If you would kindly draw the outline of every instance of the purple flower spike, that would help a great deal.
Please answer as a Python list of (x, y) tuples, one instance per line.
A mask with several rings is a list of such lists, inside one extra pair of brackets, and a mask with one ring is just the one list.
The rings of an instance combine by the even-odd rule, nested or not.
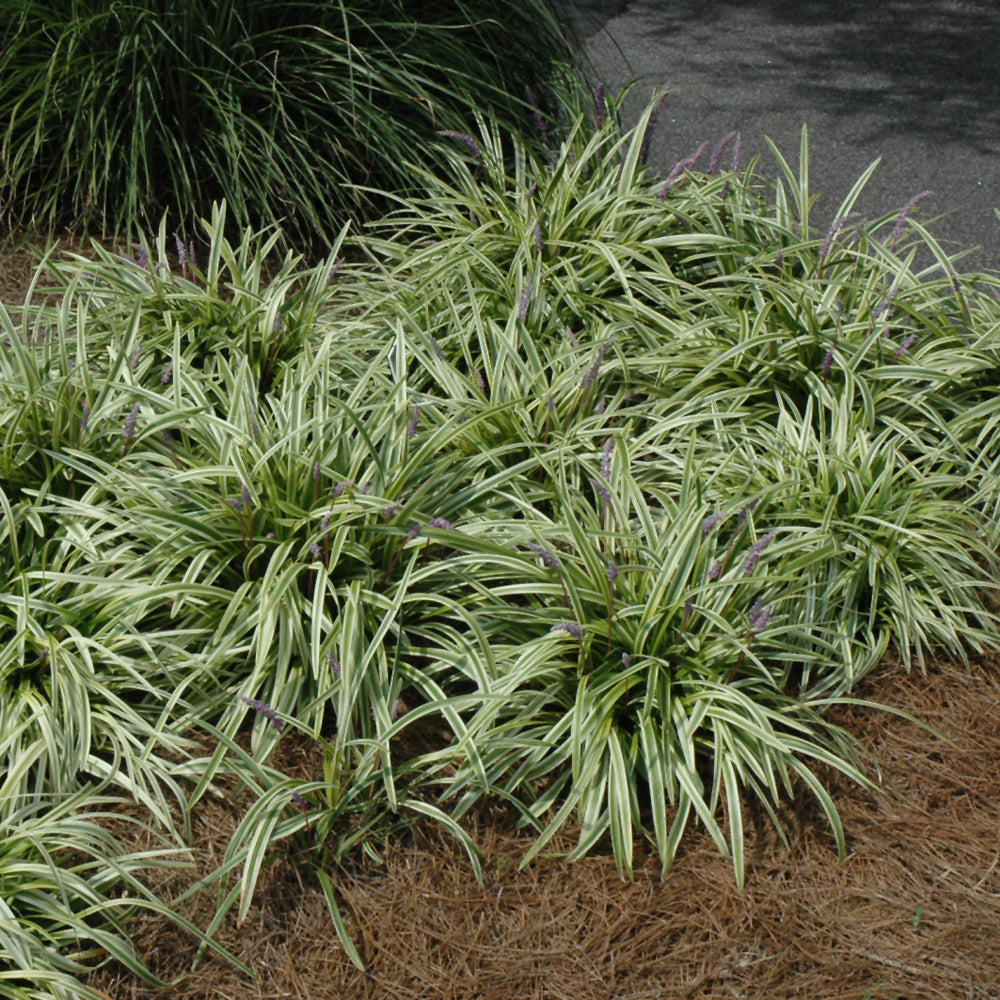
[(607, 115), (606, 86), (601, 82), (596, 89), (595, 95), (596, 117), (596, 126), (599, 131), (602, 128), (606, 120)]
[(730, 142), (737, 137), (738, 133), (733, 130), (721, 139), (712, 152), (707, 170), (707, 174), (713, 174), (723, 151)]
[(184, 244), (179, 234), (175, 233), (175, 243), (177, 251), (178, 265), (184, 268), (188, 261), (187, 249)]
[(584, 390), (588, 389), (594, 382), (598, 376), (603, 359), (606, 353), (615, 342), (615, 338), (611, 337), (598, 350), (596, 358), (593, 364), (584, 377), (581, 387)]
[(322, 561), (322, 551), (318, 543), (314, 542), (310, 545), (310, 552), (314, 561)]
[(91, 409), (89, 402), (84, 399), (81, 409), (81, 415), (79, 425), (79, 431), (81, 435), (86, 431), (89, 421)]
[(342, 480), (337, 483), (334, 490), (334, 499), (339, 498), (347, 488), (355, 484), (353, 480)]
[(828, 377), (832, 369), (834, 358), (834, 351), (831, 349), (826, 352), (822, 366), (822, 373), (824, 377)]
[(908, 351), (913, 346), (918, 336), (914, 333), (906, 337), (894, 353), (893, 358), (894, 362), (899, 359), (901, 355)]
[(550, 632), (565, 631), (571, 636), (578, 639), (582, 638), (583, 634), (583, 629), (578, 623), (570, 621), (566, 621), (555, 624), (552, 628)]
[(623, 666), (627, 669), (631, 667), (632, 662), (632, 658), (630, 654), (626, 652), (622, 652), (622, 662)]
[(545, 250), (542, 230), (540, 224), (536, 221), (534, 225), (534, 235), (536, 251), (537, 251), (539, 255), (543, 255)]
[(331, 284), (336, 277), (344, 262), (344, 258), (337, 258), (331, 267), (326, 280), (327, 285)]
[(604, 443), (600, 468), (600, 475), (604, 480), (609, 481), (611, 476), (611, 464), (615, 443), (613, 438), (609, 437)]
[(169, 362), (164, 369), (160, 379), (160, 384), (165, 385), (171, 382), (173, 371), (173, 362)]
[(442, 530), (449, 531), (455, 530), (453, 524), (448, 520), (442, 517), (434, 517), (428, 522), (428, 526)]
[(738, 525), (741, 526), (746, 523), (747, 520), (757, 505), (759, 501), (758, 499), (754, 499), (742, 508), (738, 517)]
[(753, 572), (761, 555), (776, 535), (776, 531), (772, 530), (763, 536), (755, 543), (745, 561), (741, 575), (746, 576)]
[(409, 529), (407, 533), (407, 541), (411, 541), (417, 537), (424, 526), (421, 522), (415, 522)]
[(414, 406), (409, 422), (406, 429), (406, 435), (409, 439), (415, 437), (418, 431), (420, 410), (418, 406)]
[(538, 544), (529, 542), (527, 546), (529, 549), (542, 559), (544, 565), (550, 568), (559, 569), (559, 562), (557, 557), (549, 550)]
[(518, 318), (522, 323), (526, 321), (530, 304), (531, 286), (531, 277), (525, 279), (525, 285), (520, 300), (518, 310)]
[(852, 212), (847, 215), (839, 217), (833, 220), (825, 236), (819, 255), (817, 267), (817, 275), (821, 274), (828, 254), (836, 235), (839, 231), (847, 222), (860, 217), (860, 213), (856, 212)]
[(657, 98), (652, 110), (641, 142), (639, 159), (643, 162), (647, 159), (652, 137), (656, 127), (661, 109), (669, 93), (670, 85), (668, 82), (665, 87), (663, 93)]
[(590, 483), (601, 497), (604, 504), (609, 505), (613, 502), (610, 491), (606, 482), (602, 479), (595, 477), (590, 477)]
[(751, 629), (755, 634), (763, 630), (769, 622), (773, 611), (773, 605), (763, 606), (761, 598), (758, 598), (748, 613), (748, 618)]
[(125, 439), (127, 443), (131, 442), (135, 432), (136, 425), (140, 410), (140, 406), (137, 402), (131, 410), (126, 421), (123, 433)]
[(891, 233), (890, 238), (890, 249), (894, 249), (896, 243), (905, 229), (907, 217), (915, 206), (923, 199), (933, 194), (931, 190), (926, 190), (912, 197), (902, 209)]
[(284, 722), (272, 707), (260, 700), (241, 695), (240, 699), (255, 711), (263, 715), (277, 732), (281, 733), (284, 727)]
[(708, 577), (709, 581), (716, 581), (720, 577), (722, 569), (721, 561), (716, 561), (712, 566), (709, 571)]
[(240, 490), (241, 500), (244, 508), (248, 508), (252, 506), (252, 498), (248, 487), (242, 480), (240, 483)]
[(305, 798), (297, 791), (292, 790), (291, 801), (297, 806), (302, 809), (308, 808), (308, 804)]
[(702, 522), (702, 532), (703, 536), (707, 536), (713, 529), (725, 519), (724, 515), (720, 513), (715, 513), (704, 518)]
[(609, 559), (608, 561), (607, 578), (610, 584), (613, 586), (618, 578), (619, 572), (619, 567), (614, 561)]
[(463, 143), (473, 154), (478, 159), (482, 160), (483, 156), (482, 151), (475, 139), (467, 134), (449, 130), (440, 130), (436, 133), (443, 137), (457, 140)]
[(336, 659), (331, 653), (327, 653), (326, 656), (327, 662), (331, 669), (336, 679), (340, 679), (342, 675), (342, 666), (339, 660)]

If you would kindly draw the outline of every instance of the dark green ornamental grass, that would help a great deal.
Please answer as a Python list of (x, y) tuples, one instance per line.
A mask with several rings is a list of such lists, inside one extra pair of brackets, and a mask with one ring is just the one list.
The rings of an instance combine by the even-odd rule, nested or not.
[(571, 49), (546, 0), (391, 0), (202, 0), (108, 3), (98, 0), (3, 0), (0, 13), (0, 213), (7, 224), (47, 229), (71, 225), (113, 235), (155, 225), (167, 211), (176, 226), (207, 216), (213, 200), (226, 199), (235, 225), (280, 223), (289, 242), (326, 249), (347, 217), (371, 212), (384, 201), (374, 189), (407, 190), (413, 162), (430, 163), (435, 131), (469, 127), (474, 109), (496, 115), (505, 127), (529, 133), (534, 129), (532, 101), (548, 102), (548, 80), (554, 60), (568, 61)]

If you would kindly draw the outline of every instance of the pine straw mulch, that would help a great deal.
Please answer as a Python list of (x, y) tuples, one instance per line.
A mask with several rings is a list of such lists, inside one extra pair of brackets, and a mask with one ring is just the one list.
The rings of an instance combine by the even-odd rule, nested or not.
[[(429, 823), (384, 844), (381, 864), (360, 860), (333, 873), (344, 914), (369, 971), (355, 969), (338, 943), (323, 895), (288, 859), (265, 868), (248, 920), (238, 927), (231, 913), (216, 938), (257, 972), (254, 981), (214, 955), (189, 972), (196, 944), (164, 919), (140, 914), (133, 925), (139, 955), (162, 978), (184, 977), (168, 989), (153, 989), (114, 964), (95, 970), (88, 984), (113, 1000), (335, 1000), (520, 1000), (802, 998), (822, 1000), (1000, 998), (1000, 656), (978, 658), (970, 668), (938, 661), (921, 677), (888, 663), (856, 693), (908, 712), (947, 737), (946, 743), (898, 716), (847, 706), (833, 714), (869, 748), (885, 791), (874, 799), (834, 774), (825, 774), (846, 826), (849, 853), (841, 861), (819, 808), (804, 794), (785, 811), (792, 846), (785, 848), (769, 827), (748, 822), (746, 891), (738, 892), (730, 865), (702, 830), (691, 829), (673, 870), (663, 879), (655, 856), (640, 853), (634, 881), (621, 880), (610, 857), (599, 853), (572, 864), (544, 855), (520, 871), (518, 862), (531, 843), (504, 812), (479, 814), (472, 831), (484, 854), (485, 884), (477, 884), (462, 848)], [(250, 802), (246, 795), (203, 801), (195, 814), (194, 868), (150, 872), (150, 887), (169, 900), (219, 865), (231, 835)], [(273, 761), (290, 774), (316, 775), (317, 751), (288, 734)], [(12, 257), (0, 268), (0, 297), (9, 302), (32, 268), (25, 255), (19, 280)], [(184, 903), (184, 915), (205, 928), (216, 910), (212, 889)], [(112, 831), (129, 847), (143, 849), (134, 827), (124, 822)], [(573, 846), (571, 830), (556, 848)]]
[[(909, 712), (953, 742), (944, 742), (897, 716), (855, 707), (838, 709), (837, 718), (870, 749), (885, 791), (874, 799), (834, 775), (827, 775), (848, 832), (848, 855), (841, 861), (818, 808), (804, 795), (785, 812), (793, 844), (785, 849), (770, 828), (749, 824), (746, 891), (735, 887), (731, 866), (702, 830), (691, 830), (673, 870), (662, 880), (655, 856), (645, 857), (631, 882), (621, 880), (610, 857), (598, 855), (570, 864), (548, 855), (518, 870), (531, 839), (515, 829), (508, 814), (479, 815), (473, 832), (484, 853), (485, 884), (477, 884), (462, 848), (430, 824), (384, 845), (382, 865), (359, 861), (334, 873), (349, 926), (369, 969), (364, 975), (352, 965), (338, 943), (323, 896), (285, 859), (266, 869), (252, 910), (241, 928), (230, 916), (216, 938), (257, 972), (256, 982), (214, 956), (166, 991), (150, 988), (117, 967), (103, 968), (89, 982), (113, 1000), (268, 1000), (272, 998), (398, 1000), (414, 998), (580, 1000), (625, 1000), (811, 997), (826, 1000), (1000, 998), (1000, 658), (992, 656), (970, 668), (939, 662), (923, 677), (887, 665), (858, 693)], [(197, 870), (158, 873), (152, 887), (169, 898), (217, 867), (248, 799), (208, 802), (198, 813), (194, 843)], [(138, 917), (134, 928), (139, 954), (165, 979), (187, 974), (196, 945), (160, 917)], [(275, 762), (290, 773), (305, 774), (318, 763), (311, 749), (287, 737)], [(214, 914), (215, 892), (206, 892), (182, 906), (186, 916), (205, 928)]]

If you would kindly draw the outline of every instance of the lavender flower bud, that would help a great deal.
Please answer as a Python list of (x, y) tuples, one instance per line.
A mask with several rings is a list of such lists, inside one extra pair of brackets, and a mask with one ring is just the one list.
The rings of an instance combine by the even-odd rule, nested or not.
[(430, 338), (432, 346), (436, 356), (440, 360), (446, 360), (445, 354), (438, 341), (432, 335)]
[(337, 483), (334, 490), (334, 499), (338, 498), (343, 494), (346, 489), (354, 484), (354, 480), (342, 480)]
[(409, 528), (407, 535), (407, 541), (411, 541), (417, 537), (422, 529), (423, 525), (421, 522), (417, 522)]
[(171, 382), (173, 370), (173, 362), (169, 362), (164, 369), (160, 379), (160, 384), (165, 385)]
[(598, 376), (601, 364), (606, 353), (610, 347), (614, 344), (615, 338), (609, 338), (598, 350), (596, 358), (593, 364), (584, 377), (581, 388), (585, 390), (591, 386)]
[(284, 727), (284, 722), (273, 708), (262, 701), (244, 696), (239, 698), (255, 711), (263, 715), (269, 722), (274, 729), (280, 733)]
[(713, 529), (725, 519), (724, 515), (720, 513), (715, 513), (704, 518), (702, 522), (702, 532), (703, 536), (707, 536)]
[(822, 373), (824, 377), (828, 377), (831, 372), (834, 360), (834, 351), (831, 349), (826, 352), (822, 366)]
[(531, 285), (531, 279), (526, 277), (524, 288), (520, 300), (518, 310), (518, 318), (523, 324), (526, 320), (530, 303)]
[(720, 560), (717, 560), (712, 566), (709, 571), (708, 577), (709, 581), (717, 581), (721, 574), (722, 565)]
[(578, 623), (570, 621), (567, 621), (558, 623), (552, 627), (551, 632), (561, 631), (565, 631), (571, 636), (578, 639), (582, 638), (583, 634), (583, 629)]
[(600, 475), (605, 481), (610, 481), (612, 457), (615, 445), (614, 439), (609, 436), (604, 443), (600, 468)]
[(543, 255), (545, 249), (542, 231), (540, 224), (536, 221), (534, 225), (534, 237), (536, 250), (539, 255)]
[(315, 541), (310, 546), (310, 551), (314, 561), (322, 561), (322, 552), (320, 546)]
[(894, 249), (895, 245), (902, 233), (905, 227), (907, 217), (915, 206), (924, 198), (934, 193), (930, 190), (926, 190), (911, 198), (902, 209), (898, 217), (890, 236), (890, 249)]
[(483, 156), (482, 151), (476, 141), (470, 135), (450, 130), (440, 130), (436, 133), (443, 137), (457, 140), (466, 145), (476, 158), (482, 160)]
[(337, 258), (331, 267), (326, 280), (327, 285), (331, 284), (336, 277), (344, 262), (343, 258)]
[(656, 127), (661, 109), (669, 93), (670, 85), (668, 82), (665, 87), (663, 92), (657, 99), (654, 104), (645, 129), (641, 143), (639, 158), (643, 162), (647, 159), (652, 137)]
[(540, 545), (530, 542), (526, 544), (529, 549), (542, 559), (544, 565), (550, 568), (559, 569), (559, 562), (557, 557), (549, 550)]
[(730, 141), (737, 137), (737, 132), (733, 131), (724, 136), (716, 146), (712, 152), (707, 170), (707, 174), (713, 174), (723, 151)]
[(333, 654), (327, 652), (326, 656), (327, 662), (336, 679), (340, 679), (342, 675), (342, 667), (340, 661), (334, 658)]
[(128, 361), (128, 366), (130, 370), (134, 370), (138, 363), (141, 351), (141, 345), (137, 344), (136, 345), (132, 352)]
[(773, 605), (762, 606), (762, 600), (758, 597), (748, 614), (749, 622), (751, 629), (754, 633), (758, 633), (766, 627), (770, 620), (773, 610)]
[(86, 431), (89, 421), (91, 409), (89, 402), (84, 399), (81, 409), (81, 416), (79, 426), (79, 431), (81, 435)]
[(329, 527), (331, 520), (331, 516), (329, 512), (321, 519), (319, 530), (321, 534), (326, 532)]
[(742, 508), (738, 516), (738, 526), (741, 526), (746, 523), (750, 515), (758, 504), (759, 500), (755, 498)]
[(776, 531), (772, 530), (763, 536), (755, 543), (745, 561), (741, 575), (746, 576), (753, 572), (759, 560), (760, 556), (776, 535)]
[(186, 265), (188, 259), (187, 250), (178, 233), (175, 233), (175, 243), (177, 251), (178, 265), (182, 267)]
[(192, 239), (188, 246), (188, 264), (193, 268), (197, 266), (197, 258), (195, 250), (195, 245)]
[(252, 498), (248, 487), (244, 482), (240, 481), (240, 494), (242, 503), (245, 509), (252, 506)]
[(622, 663), (625, 668), (628, 669), (631, 667), (632, 662), (632, 658), (630, 654), (626, 652), (622, 652)]
[(834, 238), (839, 230), (849, 221), (855, 218), (860, 218), (860, 213), (856, 212), (852, 212), (847, 215), (835, 218), (831, 224), (825, 236), (819, 255), (817, 267), (817, 274), (821, 274), (826, 259)]
[(149, 255), (145, 248), (139, 243), (131, 243), (132, 249), (136, 251), (134, 261), (140, 268), (148, 268), (150, 261)]
[(554, 416), (556, 415), (556, 408), (553, 397), (549, 392), (546, 399), (546, 407), (549, 413)]
[(914, 333), (907, 336), (894, 353), (893, 358), (894, 361), (898, 360), (902, 354), (909, 350), (917, 339), (917, 335)]
[(607, 576), (609, 583), (613, 586), (618, 578), (619, 572), (619, 568), (615, 562), (609, 559), (607, 562), (608, 563)]
[(321, 477), (321, 462), (317, 459), (314, 463), (312, 474), (314, 481), (319, 481)]
[(406, 429), (406, 435), (409, 439), (415, 437), (417, 433), (419, 424), (419, 406), (414, 406), (409, 422)]
[(595, 95), (596, 115), (596, 126), (599, 131), (602, 128), (606, 120), (607, 112), (606, 91), (605, 86), (602, 82), (596, 89)]
[(308, 804), (305, 798), (297, 791), (293, 790), (291, 794), (291, 801), (297, 806), (302, 809), (308, 808)]
[(127, 418), (124, 429), (123, 435), (127, 443), (131, 442), (135, 432), (137, 420), (140, 411), (140, 407), (137, 402), (131, 410)]
[(611, 494), (607, 484), (601, 479), (596, 477), (591, 477), (590, 482), (594, 489), (602, 498), (604, 505), (610, 505), (612, 501)]
[(450, 531), (454, 530), (453, 524), (448, 520), (442, 517), (434, 517), (428, 522), (428, 526), (431, 527), (446, 531)]
[(238, 497), (227, 497), (226, 502), (238, 513), (243, 513), (244, 505)]
[(579, 348), (580, 344), (579, 340), (570, 327), (566, 326), (564, 332), (574, 348)]

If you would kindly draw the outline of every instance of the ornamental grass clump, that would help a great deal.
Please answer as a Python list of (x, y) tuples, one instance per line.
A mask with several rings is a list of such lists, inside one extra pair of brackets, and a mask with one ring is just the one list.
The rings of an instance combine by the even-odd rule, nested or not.
[(408, 189), (411, 161), (433, 163), (435, 149), (425, 141), (436, 129), (462, 129), (474, 108), (495, 114), (505, 127), (532, 133), (535, 109), (523, 96), (525, 83), (548, 105), (551, 65), (571, 60), (570, 42), (545, 0), (460, 0), (456, 3), (296, 0), (130, 4), (118, 8), (102, 2), (67, 3), (60, 0), (36, 0), (6, 7), (0, 17), (0, 174), (0, 214), (8, 224), (47, 227), (78, 225), (110, 234), (155, 225), (166, 210), (188, 226), (207, 213), (213, 200), (227, 199), (236, 227), (282, 222), (287, 240), (322, 247), (332, 242), (347, 217), (372, 212), (382, 199), (374, 189)]

